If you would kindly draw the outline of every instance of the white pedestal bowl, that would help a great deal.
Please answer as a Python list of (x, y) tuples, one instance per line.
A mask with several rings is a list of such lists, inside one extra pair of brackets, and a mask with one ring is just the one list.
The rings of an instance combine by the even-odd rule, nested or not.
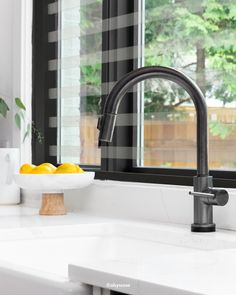
[(15, 174), (14, 179), (16, 183), (20, 188), (28, 190), (38, 190), (42, 191), (42, 204), (41, 208), (39, 212), (40, 215), (62, 215), (66, 214), (66, 210), (64, 204), (64, 191), (71, 189), (77, 189), (88, 186), (93, 182), (95, 174), (94, 172), (84, 172), (86, 173), (66, 174)]

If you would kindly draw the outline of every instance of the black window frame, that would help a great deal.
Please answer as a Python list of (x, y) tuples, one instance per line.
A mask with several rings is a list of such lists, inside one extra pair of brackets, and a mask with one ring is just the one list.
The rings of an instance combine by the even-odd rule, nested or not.
[[(32, 136), (33, 140), (32, 145), (33, 163), (38, 164), (44, 162), (51, 162), (57, 166), (56, 157), (49, 156), (49, 145), (57, 145), (57, 132), (56, 128), (49, 128), (49, 116), (56, 116), (57, 105), (55, 100), (50, 100), (48, 96), (48, 90), (53, 87), (57, 87), (57, 72), (48, 72), (48, 60), (56, 58), (57, 52), (57, 47), (55, 43), (48, 44), (48, 32), (53, 31), (57, 29), (57, 15), (48, 15), (48, 5), (57, 1), (51, 0), (33, 0), (33, 31), (32, 35), (33, 51), (33, 64), (32, 79), (33, 83), (32, 100), (32, 107), (33, 121), (35, 125), (44, 135), (44, 140), (43, 144), (38, 143), (37, 139), (33, 133)], [(88, 171), (96, 171), (95, 179), (166, 184), (175, 185), (193, 185), (193, 178), (196, 174), (196, 169), (184, 169), (149, 167), (134, 167), (132, 159), (109, 159), (101, 157), (101, 166), (91, 166), (81, 165), (81, 167)], [(132, 70), (138, 66), (138, 60), (129, 60), (124, 62), (102, 63), (102, 83), (111, 82), (119, 79), (126, 73)], [(120, 34), (119, 30), (103, 32), (103, 50), (114, 49), (114, 40), (116, 40), (115, 44), (115, 48), (119, 48), (119, 38), (123, 38), (122, 42), (123, 46), (130, 46), (130, 42), (134, 45), (138, 43), (136, 29), (136, 26), (127, 28), (127, 31)], [(137, 12), (139, 0), (128, 1), (124, 0), (103, 0), (103, 19), (128, 13)], [(102, 144), (101, 150), (106, 146), (118, 147), (121, 146), (132, 147), (136, 141), (134, 127), (126, 126), (116, 126), (112, 144)], [(209, 170), (214, 179), (214, 186), (221, 187), (236, 188), (236, 171), (224, 170)], [(128, 99), (124, 98), (120, 107), (120, 113), (133, 113), (135, 108), (135, 93), (127, 93)], [(106, 98), (102, 96), (102, 106)]]

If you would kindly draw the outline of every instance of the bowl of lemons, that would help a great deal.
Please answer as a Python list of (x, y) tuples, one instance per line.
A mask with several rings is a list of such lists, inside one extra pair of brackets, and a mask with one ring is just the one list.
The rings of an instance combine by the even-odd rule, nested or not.
[(94, 172), (86, 172), (78, 165), (71, 163), (64, 163), (57, 167), (56, 167), (50, 163), (44, 163), (37, 166), (30, 164), (23, 164), (20, 169), (18, 174), (14, 174), (14, 179), (16, 183), (20, 188), (32, 190), (41, 190), (49, 192), (57, 192), (63, 190), (81, 188), (89, 185), (93, 182), (94, 178)]
[(40, 211), (39, 210), (40, 215), (63, 215), (67, 213), (64, 206), (64, 192), (65, 190), (82, 188), (92, 184), (95, 174), (94, 172), (86, 172), (78, 165), (71, 163), (64, 163), (57, 167), (56, 167), (50, 163), (44, 163), (37, 166), (28, 163), (22, 165), (18, 173), (14, 175), (14, 180), (19, 187), (23, 189), (30, 190), (37, 190), (42, 192), (42, 205)]

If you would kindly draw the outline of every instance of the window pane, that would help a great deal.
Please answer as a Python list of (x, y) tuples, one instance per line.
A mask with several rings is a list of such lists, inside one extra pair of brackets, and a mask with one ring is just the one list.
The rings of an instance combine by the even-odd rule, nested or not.
[[(144, 55), (145, 65), (158, 65), (174, 67), (182, 71), (193, 79), (200, 87), (205, 95), (209, 111), (209, 131), (210, 147), (209, 156), (211, 169), (235, 169), (236, 165), (235, 157), (236, 139), (236, 49), (235, 41), (236, 37), (236, 2), (232, 0), (216, 0), (212, 1), (200, 0), (145, 0), (145, 51)], [(188, 95), (171, 82), (153, 80), (146, 83), (141, 107), (144, 121), (144, 127), (140, 128), (142, 153), (138, 164), (145, 166), (158, 166), (178, 168), (196, 168), (196, 119), (194, 107), (190, 102)]]
[(101, 96), (101, 59), (102, 37), (102, 0), (83, 1), (79, 0), (60, 0), (59, 18), (60, 28), (58, 47), (60, 57), (58, 67), (58, 94), (59, 98), (58, 109), (58, 127), (58, 149), (57, 153), (59, 162), (76, 162), (81, 164), (96, 165), (100, 165), (100, 151), (97, 147), (97, 116), (99, 109), (99, 100)]

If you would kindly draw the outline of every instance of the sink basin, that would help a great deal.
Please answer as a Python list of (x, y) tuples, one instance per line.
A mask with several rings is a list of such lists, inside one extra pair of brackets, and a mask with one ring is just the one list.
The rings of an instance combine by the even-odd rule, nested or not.
[(152, 261), (159, 257), (196, 252), (229, 249), (236, 249), (236, 237), (234, 238), (225, 232), (201, 235), (190, 233), (188, 228), (182, 227), (163, 225), (146, 225), (134, 223), (122, 223), (118, 224), (106, 223), (88, 224), (73, 225), (32, 228), (1, 231), (0, 238), (0, 261), (3, 261), (37, 270), (43, 275), (44, 271), (67, 278), (68, 274), (67, 268), (69, 263), (100, 259), (126, 261), (136, 261), (140, 259), (148, 261)]
[[(72, 281), (79, 281), (88, 284), (106, 288), (128, 294), (153, 295), (159, 294), (168, 295), (204, 294), (213, 295), (222, 295), (226, 289), (225, 294), (233, 295), (236, 288), (234, 276), (234, 272), (236, 261), (236, 234), (225, 231), (221, 231), (216, 233), (191, 233), (188, 227), (158, 224), (125, 223), (123, 224), (110, 224), (109, 234), (102, 237), (103, 246), (97, 247), (97, 255), (88, 256), (83, 258), (77, 257), (69, 266), (69, 276)], [(104, 252), (100, 252), (101, 248)]]
[[(80, 273), (79, 279), (76, 275), (76, 266), (81, 266), (81, 268), (95, 268), (97, 272), (101, 266), (105, 268), (107, 272), (112, 271), (120, 274), (124, 273), (123, 267), (126, 267), (126, 276), (130, 276), (135, 275), (134, 271), (141, 263), (144, 270), (151, 265), (160, 265), (164, 263), (166, 258), (169, 261), (175, 261), (176, 265), (185, 257), (201, 257), (218, 251), (229, 250), (236, 250), (236, 239), (235, 235), (228, 232), (223, 232), (204, 234), (195, 234), (190, 232), (188, 227), (173, 226), (158, 224), (148, 224), (132, 222), (106, 223), (94, 223), (61, 226), (35, 227), (24, 229), (0, 230), (0, 275), (2, 275), (2, 270), (9, 269), (16, 273), (24, 273), (26, 279), (32, 279), (32, 275), (41, 279), (71, 283), (68, 274), (68, 265), (72, 265), (69, 272), (73, 281), (83, 282), (91, 284), (93, 282), (87, 282)], [(67, 293), (57, 293), (53, 290), (53, 294), (69, 294)], [(130, 269), (125, 266), (134, 265)]]

